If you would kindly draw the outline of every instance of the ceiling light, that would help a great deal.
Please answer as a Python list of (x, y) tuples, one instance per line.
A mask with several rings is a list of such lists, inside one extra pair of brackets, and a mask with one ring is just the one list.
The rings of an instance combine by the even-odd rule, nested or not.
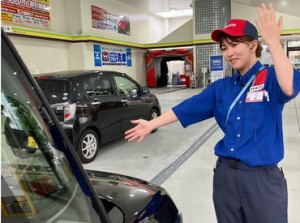
[(171, 13), (175, 13), (177, 11), (176, 8), (172, 8), (168, 11)]
[(171, 9), (170, 11), (166, 12), (155, 13), (155, 14), (160, 16), (164, 18), (168, 18), (183, 17), (192, 16), (193, 14), (193, 10), (191, 9), (185, 10), (181, 10)]

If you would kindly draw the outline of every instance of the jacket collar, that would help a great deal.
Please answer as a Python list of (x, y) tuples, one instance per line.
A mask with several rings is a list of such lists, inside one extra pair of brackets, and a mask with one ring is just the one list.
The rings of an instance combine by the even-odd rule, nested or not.
[(259, 68), (263, 65), (258, 61), (243, 75), (240, 74), (238, 70), (237, 73), (235, 75), (234, 80), (235, 78), (235, 83), (247, 83), (248, 81), (257, 70), (258, 72)]

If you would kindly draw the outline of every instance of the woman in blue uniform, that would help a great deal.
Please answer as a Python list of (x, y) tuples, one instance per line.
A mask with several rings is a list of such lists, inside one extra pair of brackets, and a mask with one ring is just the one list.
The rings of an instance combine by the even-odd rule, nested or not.
[(232, 77), (224, 78), (213, 83), (199, 94), (192, 97), (179, 104), (152, 121), (140, 120), (131, 121), (137, 125), (125, 133), (125, 137), (129, 142), (137, 139), (140, 143), (152, 130), (179, 120), (183, 128), (214, 116), (225, 136), (215, 145), (215, 153), (218, 159), (214, 174), (213, 191), (213, 198), (218, 223), (287, 223), (287, 187), (283, 172), (276, 166), (283, 158), (284, 152), (282, 122), (282, 111), (285, 103), (296, 97), (300, 90), (300, 73), (295, 70), (286, 55), (280, 43), (280, 39), (283, 23), (281, 16), (277, 23), (272, 5), (268, 9), (263, 3), (257, 10), (259, 19), (255, 22), (262, 38), (270, 51), (274, 67), (265, 67), (258, 61), (262, 48), (258, 40), (258, 32), (254, 25), (248, 21), (239, 19), (230, 20), (225, 28), (214, 30), (211, 35), (212, 39), (220, 44), (224, 59), (237, 71)]

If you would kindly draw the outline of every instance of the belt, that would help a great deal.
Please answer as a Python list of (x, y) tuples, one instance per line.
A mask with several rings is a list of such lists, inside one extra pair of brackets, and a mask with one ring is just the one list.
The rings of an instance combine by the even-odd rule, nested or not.
[(237, 159), (223, 157), (219, 157), (217, 161), (217, 166), (221, 164), (225, 164), (229, 166), (232, 169), (249, 170), (254, 170), (267, 169), (277, 167), (277, 163), (276, 165), (268, 166), (250, 166)]

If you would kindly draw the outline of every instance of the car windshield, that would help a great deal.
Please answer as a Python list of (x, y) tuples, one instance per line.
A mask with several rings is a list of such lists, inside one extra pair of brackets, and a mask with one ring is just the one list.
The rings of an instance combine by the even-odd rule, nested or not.
[(50, 104), (62, 103), (68, 101), (69, 97), (69, 91), (68, 93), (69, 86), (68, 82), (66, 80), (60, 79), (37, 78), (36, 78), (37, 81), (46, 98)]
[[(74, 176), (79, 173), (73, 170), (64, 154), (61, 150), (62, 146), (58, 146), (58, 140), (53, 138), (51, 126), (52, 121), (36, 93), (13, 54), (6, 42), (2, 38), (1, 45), (2, 49), (1, 62), (1, 172), (2, 222), (8, 223), (12, 222), (16, 223), (31, 222), (37, 223), (54, 222), (87, 222), (92, 223), (101, 221), (93, 206), (89, 192), (82, 183), (78, 184), (80, 178)], [(44, 116), (48, 116), (46, 120)]]

